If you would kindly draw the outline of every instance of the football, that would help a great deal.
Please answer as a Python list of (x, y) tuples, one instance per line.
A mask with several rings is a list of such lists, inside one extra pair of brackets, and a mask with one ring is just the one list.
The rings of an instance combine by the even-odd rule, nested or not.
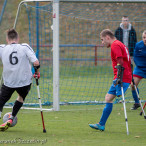
[[(12, 113), (10, 112), (8, 113), (6, 113), (3, 117), (3, 123), (5, 123), (12, 115)], [(17, 115), (13, 120), (13, 122), (11, 126), (9, 127), (14, 127), (17, 123)]]

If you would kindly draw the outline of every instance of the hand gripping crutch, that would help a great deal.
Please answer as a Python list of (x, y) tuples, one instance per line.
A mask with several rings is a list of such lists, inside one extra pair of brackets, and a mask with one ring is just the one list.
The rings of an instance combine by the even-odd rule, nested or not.
[(143, 112), (144, 115), (145, 120), (146, 118), (144, 108), (142, 105), (140, 98), (138, 93), (137, 88), (134, 81), (133, 76), (133, 64), (131, 64), (132, 72), (132, 80), (134, 87), (134, 88), (136, 92), (137, 97), (138, 97), (141, 108), (141, 112), (140, 114), (141, 116)]
[(128, 125), (128, 121), (127, 116), (126, 107), (124, 95), (123, 84), (123, 77), (124, 67), (121, 67), (121, 89), (123, 102), (124, 111), (126, 124), (127, 134), (128, 136), (129, 134)]
[[(35, 77), (36, 81), (37, 89), (38, 97), (40, 108), (42, 121), (43, 127), (43, 133), (47, 133), (46, 132), (44, 121), (42, 107), (41, 100), (39, 86), (38, 77), (37, 76)], [(35, 71), (36, 72), (37, 72), (36, 68)]]

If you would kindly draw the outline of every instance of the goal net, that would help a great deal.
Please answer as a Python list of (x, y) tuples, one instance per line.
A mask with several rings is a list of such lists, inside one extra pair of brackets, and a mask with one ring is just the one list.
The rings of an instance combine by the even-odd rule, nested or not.
[[(114, 32), (119, 27), (121, 22), (122, 16), (128, 16), (130, 23), (134, 28), (136, 32), (137, 36), (137, 41), (140, 41), (142, 33), (146, 28), (146, 3), (127, 2), (125, 3), (110, 3), (112, 2), (104, 3), (105, 2), (100, 3), (95, 1), (94, 3), (84, 2), (84, 3), (80, 2), (60, 2), (59, 5), (59, 105), (72, 104), (97, 104), (104, 103), (105, 95), (109, 89), (113, 79), (113, 74), (110, 56), (110, 48), (104, 47), (101, 43), (100, 36), (100, 32), (104, 29), (109, 28)], [(39, 4), (29, 3), (24, 3), (25, 11), (27, 15), (28, 20), (27, 29), (29, 39), (29, 43), (36, 52), (41, 64), (40, 73), (41, 73), (40, 84), (40, 89), (42, 100), (43, 105), (53, 105), (53, 50), (54, 52), (53, 43), (53, 33), (54, 29), (53, 22), (53, 7), (52, 2), (44, 2)], [(29, 103), (29, 105), (37, 105), (38, 101), (37, 97), (36, 86), (34, 82), (30, 93), (26, 99), (25, 103)], [(141, 100), (145, 100), (146, 92), (146, 84), (145, 79), (143, 79), (139, 86)], [(133, 101), (130, 87), (125, 96), (127, 102)], [(115, 103), (121, 99), (119, 98), (115, 98)]]

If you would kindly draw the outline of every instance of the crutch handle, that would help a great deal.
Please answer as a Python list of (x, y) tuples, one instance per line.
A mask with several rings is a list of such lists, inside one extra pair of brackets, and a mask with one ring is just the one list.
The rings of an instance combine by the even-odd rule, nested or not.
[(36, 80), (36, 84), (38, 87), (39, 83), (37, 77)]
[(121, 68), (121, 87), (123, 87), (123, 77), (124, 69), (126, 68), (122, 67)]

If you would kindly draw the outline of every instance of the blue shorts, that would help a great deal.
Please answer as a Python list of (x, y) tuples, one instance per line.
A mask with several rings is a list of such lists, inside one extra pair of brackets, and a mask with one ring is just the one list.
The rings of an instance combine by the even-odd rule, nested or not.
[(141, 77), (146, 78), (146, 72), (142, 70), (138, 67), (137, 66), (134, 68), (133, 75), (136, 75)]
[[(122, 95), (121, 89), (121, 85), (119, 84), (115, 86), (113, 85), (115, 84), (112, 84), (108, 92), (108, 94), (116, 95), (118, 98), (121, 94)], [(123, 82), (123, 86), (124, 94), (128, 88), (130, 84), (131, 83), (127, 83)]]

